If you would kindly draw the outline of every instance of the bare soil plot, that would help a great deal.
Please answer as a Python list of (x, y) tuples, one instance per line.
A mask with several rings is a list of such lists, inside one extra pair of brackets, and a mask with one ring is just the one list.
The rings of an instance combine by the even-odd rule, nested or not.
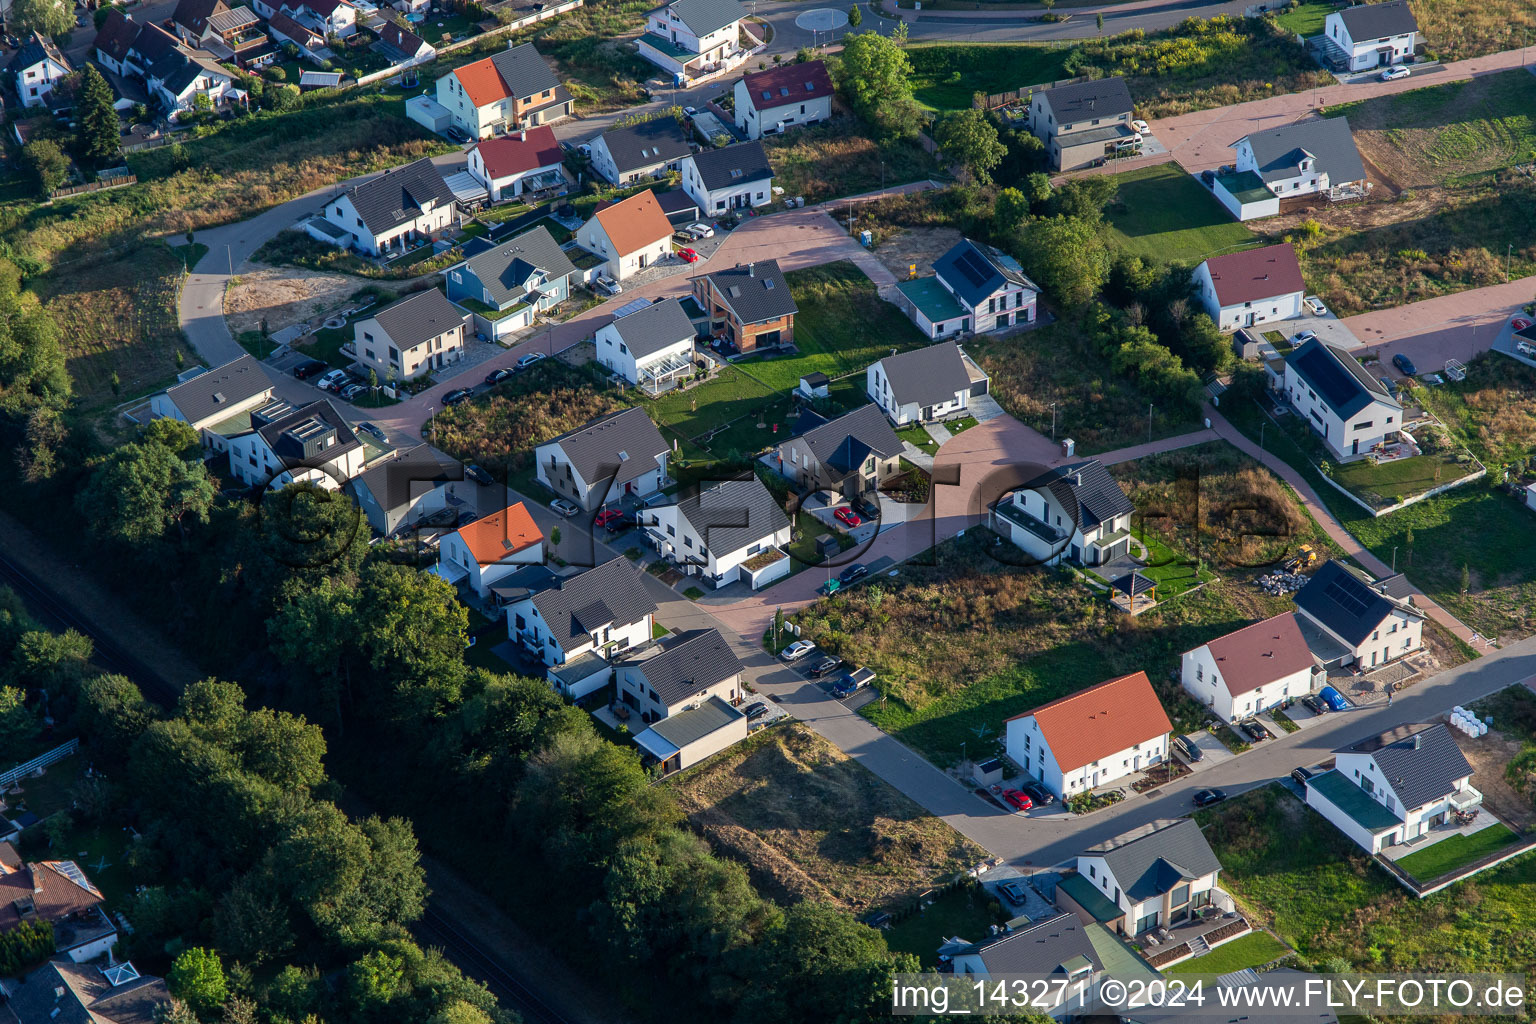
[(1471, 738), (1459, 732), (1455, 734), (1457, 743), (1475, 770), (1474, 784), (1483, 794), (1485, 807), (1517, 831), (1526, 832), (1536, 823), (1536, 807), (1529, 796), (1516, 792), (1505, 778), (1505, 767), (1521, 751), (1524, 744), (1520, 738), (1491, 728), (1483, 737)]
[(910, 265), (915, 264), (919, 277), (933, 272), (933, 262), (960, 241), (962, 233), (959, 229), (944, 227), (912, 227), (901, 230), (881, 242), (874, 251), (878, 259), (900, 280), (907, 280)]
[(239, 275), (236, 283), (227, 289), (225, 297), (225, 315), (231, 332), (237, 337), (243, 332), (259, 330), (264, 317), (270, 331), (277, 331), (296, 323), (308, 322), (342, 304), (365, 283), (352, 276), (284, 267), (262, 269)]

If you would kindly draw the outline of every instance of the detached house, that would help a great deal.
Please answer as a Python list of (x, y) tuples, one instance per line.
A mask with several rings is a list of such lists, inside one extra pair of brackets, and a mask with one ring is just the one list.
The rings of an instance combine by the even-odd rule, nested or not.
[(1103, 565), (1128, 554), (1134, 504), (1100, 462), (1091, 459), (1054, 468), (999, 499), (991, 508), (992, 529), (1043, 564), (1053, 565), (1065, 559), (1087, 566)]
[(692, 151), (683, 128), (674, 117), (664, 116), (605, 132), (591, 142), (592, 168), (606, 180), (615, 185), (628, 185), (647, 178), (658, 177), (670, 170), (675, 170)]
[(13, 989), (6, 1005), (12, 1016), (0, 1017), (21, 1024), (151, 1024), (172, 999), (163, 979), (141, 975), (131, 962), (109, 962), (103, 966), (58, 958), (33, 971)]
[(437, 54), (436, 49), (419, 36), (396, 21), (386, 19), (378, 29), (378, 44), (381, 51), (395, 64), (401, 66), (411, 66), (432, 60)]
[(570, 94), (559, 81), (548, 63), (530, 43), (524, 43), (458, 68), (439, 78), (436, 84), (436, 101), (448, 110), (454, 123), (476, 140), (520, 129), (548, 124), (571, 115), (573, 106)]
[(660, 643), (640, 651), (617, 665), (619, 699), (651, 727), (636, 734), (636, 745), (656, 758), (667, 772), (682, 770), (748, 736), (747, 717), (736, 707), (741, 703), (743, 666), (717, 629), (691, 631), (664, 638)]
[(532, 326), (537, 316), (568, 299), (575, 267), (545, 226), (541, 225), (502, 243), (486, 243), (484, 248), (444, 272), (448, 298), (472, 314), (475, 332), (496, 341)]
[(1390, 2), (1346, 7), (1328, 14), (1323, 33), (1326, 60), (1340, 70), (1359, 71), (1412, 61), (1416, 49), (1418, 26), (1407, 0), (1390, 0)]
[(343, 0), (283, 0), (279, 8), (299, 23), (315, 31), (325, 38), (335, 37), (346, 38), (356, 34), (357, 8)]
[(1022, 976), (1044, 980), (1039, 997), (1030, 1007), (1055, 1020), (1074, 1020), (1093, 1009), (1098, 979), (1107, 971), (1107, 963), (1116, 965), (1115, 978), (1128, 976), (1122, 966), (1137, 963), (1136, 957), (1096, 924), (1085, 924), (1072, 915), (1063, 913), (1035, 921), (976, 942), (954, 938), (941, 947), (941, 953), (949, 958), (954, 974), (984, 978)]
[(407, 251), (422, 242), (433, 239), (457, 223), (458, 217), (454, 196), (430, 158), (424, 158), (357, 184), (327, 202), (321, 215), (303, 223), (307, 232), (322, 242), (343, 247), (352, 247), (370, 255)]
[(1450, 823), (1456, 814), (1476, 812), (1482, 805), (1482, 794), (1469, 783), (1474, 771), (1444, 723), (1406, 724), (1335, 750), (1335, 769), (1307, 780), (1305, 801), (1369, 853), (1376, 854), (1388, 847), (1418, 839), (1435, 827)]
[(465, 349), (465, 316), (434, 287), (410, 295), (354, 323), (354, 341), (358, 363), (375, 371), (381, 382), (414, 379), (443, 369), (461, 360)]
[(851, 499), (871, 494), (899, 471), (899, 457), (905, 448), (878, 406), (867, 405), (830, 421), (813, 412), (805, 411), (796, 425), (796, 436), (778, 445), (776, 452), (779, 472), (802, 491), (827, 490)]
[(1399, 401), (1349, 353), (1313, 337), (1284, 358), (1283, 388), (1286, 399), (1342, 462), (1366, 456), (1400, 432), (1404, 409)]
[(470, 150), (467, 159), (467, 172), (488, 190), (490, 200), (494, 202), (564, 184), (563, 153), (549, 126), (539, 126), (476, 143)]
[(1163, 762), (1168, 755), (1168, 741), (1172, 726), (1145, 672), (1137, 672), (1088, 688), (1005, 721), (1007, 756), (1061, 799), (1066, 799), (1099, 788)]
[(381, 460), (350, 480), (345, 488), (357, 502), (377, 536), (386, 538), (415, 523), (421, 516), (447, 508), (477, 514), (477, 484), (465, 479), (463, 464), (426, 444), (419, 444), (399, 452), (394, 458)]
[(507, 607), (509, 636), (545, 664), (552, 684), (573, 700), (602, 688), (611, 678), (610, 658), (627, 649), (651, 642), (655, 607), (639, 571), (627, 558), (619, 557), (573, 576), (552, 578), (545, 586), (512, 601)]
[(1193, 273), (1195, 288), (1206, 311), (1222, 332), (1301, 315), (1304, 284), (1294, 249), (1289, 242), (1209, 258), (1199, 264)]
[(932, 339), (969, 333), (989, 333), (1035, 322), (1038, 287), (1024, 275), (1018, 262), (994, 247), (965, 238), (934, 262), (934, 275), (901, 282), (896, 286), (903, 299), (898, 303), (923, 333)]
[(712, 71), (739, 51), (740, 22), (748, 13), (739, 0), (674, 0), (670, 3), (648, 12), (644, 32), (636, 43), (640, 55), (673, 75), (679, 85)]
[(577, 242), (583, 248), (607, 261), (607, 273), (614, 281), (621, 281), (670, 256), (672, 227), (652, 192), (647, 190), (616, 203), (600, 204), (577, 232)]
[(1367, 189), (1366, 173), (1346, 117), (1313, 119), (1246, 135), (1234, 143), (1236, 173), (1255, 175), (1266, 189), (1279, 198), (1318, 194), (1334, 199), (1362, 197)]
[(346, 421), (328, 401), (322, 400), (297, 408), (282, 400), (276, 400), (251, 412), (252, 431), (229, 439), (230, 472), (247, 486), (279, 488), (296, 481), (313, 483), (331, 491), (363, 470), (366, 451)]
[(197, 431), (205, 448), (215, 452), (227, 450), (227, 438), (251, 430), (250, 411), (270, 403), (274, 393), (273, 382), (260, 362), (247, 354), (231, 362), (196, 375), (151, 398), (150, 408), (154, 417), (175, 419), (188, 424)]
[(672, 387), (677, 380), (694, 371), (693, 352), (696, 329), (676, 297), (661, 300), (618, 317), (598, 330), (594, 339), (597, 361), (632, 385), (636, 385), (653, 395)]
[(790, 63), (760, 71), (747, 73), (734, 87), (734, 109), (736, 126), (752, 141), (766, 134), (780, 133), (791, 127), (827, 120), (831, 117), (833, 86), (824, 61), (817, 60), (803, 63)]
[(640, 512), (645, 539), (666, 558), (684, 569), (685, 574), (697, 575), (717, 589), (742, 579), (756, 590), (789, 574), (790, 560), (783, 548), (791, 539), (791, 522), (765, 486), (755, 476), (747, 479), (712, 482), (673, 503), (655, 506)]
[(536, 447), (537, 480), (559, 495), (574, 501), (589, 512), (628, 493), (642, 499), (658, 492), (670, 481), (666, 473), (669, 447), (645, 411), (632, 407), (600, 418)]
[(8, 65), (17, 94), (23, 106), (28, 108), (45, 105), (49, 93), (74, 69), (52, 40), (34, 31), (31, 37), (15, 53)]
[(41, 861), (23, 865), (17, 857), (0, 857), (0, 937), (29, 921), (47, 922), (53, 926), (55, 951), (73, 963), (83, 963), (105, 954), (115, 946), (118, 936), (116, 927), (101, 908), (103, 896), (74, 860)]
[(1250, 625), (1182, 654), (1181, 679), (1184, 687), (1196, 701), (1229, 723), (1256, 715), (1289, 700), (1308, 695), (1326, 676), (1318, 667), (1293, 613), (1288, 612)]
[(728, 212), (763, 206), (772, 202), (773, 171), (761, 142), (753, 141), (692, 154), (681, 161), (682, 188), (698, 205), (707, 217), (718, 217)]
[(777, 261), (771, 259), (736, 265), (695, 278), (693, 286), (694, 298), (708, 315), (711, 335), (729, 342), (741, 354), (792, 344), (794, 340), (794, 319), (798, 308)]
[(1054, 170), (1071, 170), (1092, 165), (1107, 158), (1135, 153), (1141, 148), (1141, 136), (1131, 126), (1133, 104), (1123, 77), (1106, 77), (1034, 92), (1030, 109), (1031, 130), (1044, 144)]
[(1348, 651), (1339, 661), (1340, 665), (1356, 664), (1363, 670), (1369, 670), (1417, 651), (1422, 647), (1423, 614), (1407, 599), (1393, 596), (1369, 585), (1337, 561), (1330, 560), (1321, 567), (1294, 597), (1299, 613)]
[(215, 108), (229, 98), (243, 95), (234, 85), (234, 78), (205, 51), (189, 53), (178, 50), (167, 54), (152, 65), (145, 76), (149, 92), (171, 120), (178, 120), (181, 115), (197, 110), (197, 97), (204, 95)]
[(441, 538), (436, 573), (452, 583), (462, 582), (482, 599), (489, 598), (492, 585), (528, 565), (542, 563), (544, 559), (544, 536), (521, 501), (506, 508), (468, 524)]
[(1153, 930), (1185, 923), (1214, 900), (1221, 866), (1194, 819), (1186, 818), (1159, 819), (1087, 849), (1076, 858), (1077, 873), (1066, 894), (1073, 908), (1081, 917), (1097, 907), (1094, 895), (1109, 899), (1117, 916), (1101, 923), (1115, 932), (1133, 938)]
[(866, 369), (866, 394), (898, 426), (914, 423), (929, 423), (964, 414), (972, 396), (986, 395), (990, 379), (953, 341), (885, 357)]

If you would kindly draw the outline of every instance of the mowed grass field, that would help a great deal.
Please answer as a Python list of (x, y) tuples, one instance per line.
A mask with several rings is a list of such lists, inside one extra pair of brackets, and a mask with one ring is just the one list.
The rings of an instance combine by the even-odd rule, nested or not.
[(1425, 187), (1441, 184), (1455, 185), (1473, 177), (1513, 165), (1536, 161), (1536, 77), (1523, 69), (1512, 69), (1502, 73), (1380, 97), (1330, 109), (1329, 116), (1348, 116), (1357, 147), (1392, 179), (1404, 187)]
[(1306, 37), (1323, 34), (1327, 15), (1339, 8), (1338, 4), (1327, 2), (1306, 2), (1278, 14), (1275, 19), (1278, 25), (1289, 32)]
[(978, 91), (990, 94), (1006, 92), (1070, 77), (1064, 64), (1071, 50), (1026, 44), (1000, 44), (957, 46), (949, 44), (922, 45), (908, 45), (906, 52), (913, 65), (912, 81), (917, 102), (933, 109), (943, 111), (971, 108), (973, 94)]
[(1156, 261), (1186, 261), (1195, 264), (1209, 255), (1260, 245), (1262, 240), (1235, 218), (1193, 177), (1172, 162), (1112, 176), (1118, 186), (1118, 194), (1108, 211), (1106, 231), (1114, 243), (1135, 254)]

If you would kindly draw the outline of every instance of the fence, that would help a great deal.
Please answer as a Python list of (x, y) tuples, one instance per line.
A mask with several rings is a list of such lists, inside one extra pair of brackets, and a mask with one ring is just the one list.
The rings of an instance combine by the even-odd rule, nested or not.
[(104, 190), (136, 184), (138, 179), (135, 174), (129, 173), (106, 178), (102, 178), (97, 181), (58, 189), (49, 193), (50, 200), (86, 193)]
[(26, 763), (0, 774), (0, 790), (10, 787), (18, 780), (36, 771), (47, 767), (75, 753), (79, 744), (79, 739), (75, 738)]
[(1026, 86), (1019, 89), (986, 95), (981, 101), (981, 109), (989, 110), (1026, 100), (1036, 91), (1052, 89), (1066, 85), (1089, 80), (1087, 76), (1077, 76), (1068, 79)]

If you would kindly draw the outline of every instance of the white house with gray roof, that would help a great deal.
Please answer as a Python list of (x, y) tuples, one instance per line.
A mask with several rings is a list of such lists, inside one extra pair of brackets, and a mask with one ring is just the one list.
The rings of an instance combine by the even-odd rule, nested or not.
[(973, 943), (956, 940), (945, 945), (955, 975), (983, 977), (1023, 975), (1046, 980), (1038, 1001), (1031, 1002), (1031, 1009), (1055, 1019), (1068, 1019), (1084, 1013), (1094, 1005), (1097, 978), (1105, 971), (1105, 956), (1089, 932), (1097, 926), (1084, 924), (1073, 915), (1064, 913), (1036, 921)]
[(320, 400), (298, 408), (278, 398), (250, 413), (252, 430), (229, 440), (228, 449), (231, 474), (248, 486), (278, 488), (295, 481), (311, 482), (327, 490), (336, 490), (364, 469), (366, 450), (347, 423), (328, 400)]
[(1407, 0), (1390, 0), (1384, 3), (1346, 7), (1326, 15), (1323, 35), (1326, 59), (1341, 70), (1360, 71), (1413, 61), (1419, 28)]
[(644, 32), (636, 42), (640, 55), (670, 73), (682, 85), (689, 79), (702, 77), (736, 60), (739, 54), (740, 22), (747, 17), (747, 9), (737, 0), (674, 0), (647, 13)]
[(398, 452), (393, 458), (382, 459), (348, 482), (345, 488), (357, 502), (371, 528), (381, 537), (389, 537), (432, 513), (446, 509), (479, 516), (478, 485), (465, 478), (463, 464), (425, 443)]
[(1280, 198), (1318, 194), (1334, 199), (1358, 198), (1367, 192), (1366, 172), (1352, 136), (1347, 116), (1307, 120), (1246, 135), (1234, 143), (1236, 174), (1254, 174), (1267, 190)]
[(1380, 853), (1384, 848), (1419, 839), (1434, 828), (1451, 823), (1457, 814), (1479, 811), (1483, 795), (1469, 783), (1474, 770), (1444, 723), (1406, 724), (1335, 750), (1335, 768), (1306, 782), (1306, 802), (1370, 854)]
[(507, 607), (508, 635), (546, 666), (552, 685), (573, 700), (599, 689), (610, 681), (611, 661), (622, 652), (651, 642), (655, 607), (638, 569), (627, 558), (619, 557), (573, 576), (547, 578), (546, 583), (511, 600)]
[(746, 738), (749, 733), (749, 721), (743, 711), (717, 696), (711, 696), (696, 707), (668, 716), (635, 735), (634, 742), (644, 752), (656, 758), (665, 773), (669, 773), (685, 769)]
[(252, 430), (250, 412), (270, 402), (274, 393), (273, 382), (260, 362), (248, 354), (220, 366), (193, 376), (151, 399), (150, 408), (154, 417), (175, 419), (188, 424), (197, 431), (205, 449), (218, 452), (227, 451), (228, 438)]
[(1054, 170), (1070, 170), (1088, 166), (1108, 158), (1140, 152), (1141, 136), (1131, 126), (1133, 104), (1124, 79), (1120, 77), (1109, 77), (1073, 83), (1035, 92), (1031, 98), (1030, 115), (1031, 130), (1044, 144)]
[(597, 362), (653, 396), (670, 388), (680, 379), (692, 374), (694, 367), (692, 354), (697, 331), (677, 298), (670, 297), (620, 316), (597, 330), (594, 340)]
[(672, 503), (650, 507), (642, 512), (645, 539), (669, 560), (681, 566), (687, 575), (698, 575), (717, 588), (744, 578), (755, 590), (789, 574), (790, 560), (783, 549), (791, 539), (791, 522), (765, 486), (755, 476), (746, 479), (713, 482)]
[(696, 201), (707, 217), (719, 217), (729, 212), (767, 205), (772, 202), (773, 171), (761, 142), (751, 141), (692, 154), (681, 161), (682, 189)]
[(899, 304), (924, 334), (933, 339), (975, 332), (985, 334), (1035, 322), (1039, 288), (1023, 272), (1016, 260), (995, 247), (964, 238), (934, 262), (934, 275), (898, 282)]
[(1065, 560), (1089, 566), (1106, 564), (1129, 553), (1131, 519), (1136, 509), (1122, 488), (1099, 461), (1090, 459), (1054, 468), (1029, 481), (997, 501), (992, 508), (992, 529), (1043, 564), (1053, 565)]
[(13, 83), (23, 107), (44, 106), (52, 89), (73, 71), (73, 67), (52, 39), (35, 31), (8, 62), (7, 69), (13, 78)]
[[(1317, 570), (1294, 598), (1304, 629), (1309, 622), (1348, 652), (1331, 660), (1338, 665), (1358, 664), (1363, 670), (1372, 669), (1421, 650), (1424, 615), (1409, 598), (1394, 596), (1390, 587), (1369, 584), (1337, 560), (1330, 560)], [(1330, 652), (1339, 650), (1329, 644)]]
[(380, 381), (409, 380), (442, 370), (463, 359), (465, 344), (465, 314), (434, 287), (406, 297), (354, 323), (354, 341), (358, 363), (376, 372)]
[(476, 334), (497, 341), (532, 326), (537, 316), (569, 298), (574, 265), (547, 229), (541, 225), (503, 242), (473, 241), (465, 247), (466, 260), (443, 271), (448, 299), (470, 312)]
[(1368, 457), (1377, 446), (1387, 442), (1401, 431), (1404, 409), (1379, 380), (1365, 370), (1351, 354), (1314, 337), (1287, 355), (1284, 362), (1283, 390), (1292, 407), (1342, 462)]
[(885, 357), (866, 369), (866, 391), (871, 400), (882, 409), (897, 427), (913, 423), (930, 423), (966, 414), (971, 397), (986, 395), (989, 384), (989, 377), (952, 341)]
[(630, 494), (642, 499), (656, 493), (668, 483), (667, 466), (669, 447), (643, 409), (631, 408), (612, 413), (536, 447), (537, 481), (589, 511)]
[(664, 116), (628, 126), (609, 130), (591, 141), (592, 168), (614, 185), (630, 185), (646, 178), (659, 177), (669, 170), (676, 170), (691, 151), (686, 132), (674, 117)]
[(740, 704), (743, 695), (742, 682), (744, 668), (724, 636), (717, 629), (701, 629), (675, 634), (628, 657), (616, 666), (619, 699), (638, 714), (643, 722), (652, 723), (695, 708), (714, 696), (731, 705)]
[(459, 222), (454, 195), (429, 157), (406, 165), (383, 173), (344, 191), (326, 203), (321, 214), (302, 223), (304, 230), (321, 242), (344, 248), (354, 248), (369, 255), (404, 252), (436, 237)]
[(1133, 938), (1156, 928), (1173, 926), (1187, 921), (1215, 898), (1221, 865), (1193, 818), (1160, 819), (1091, 847), (1077, 856), (1077, 871), (1113, 904), (1124, 917), (1105, 925)]
[(795, 436), (779, 444), (775, 452), (779, 472), (802, 490), (829, 490), (850, 499), (872, 494), (887, 480), (898, 473), (903, 444), (878, 406), (870, 404), (831, 420), (807, 409), (795, 426)]

